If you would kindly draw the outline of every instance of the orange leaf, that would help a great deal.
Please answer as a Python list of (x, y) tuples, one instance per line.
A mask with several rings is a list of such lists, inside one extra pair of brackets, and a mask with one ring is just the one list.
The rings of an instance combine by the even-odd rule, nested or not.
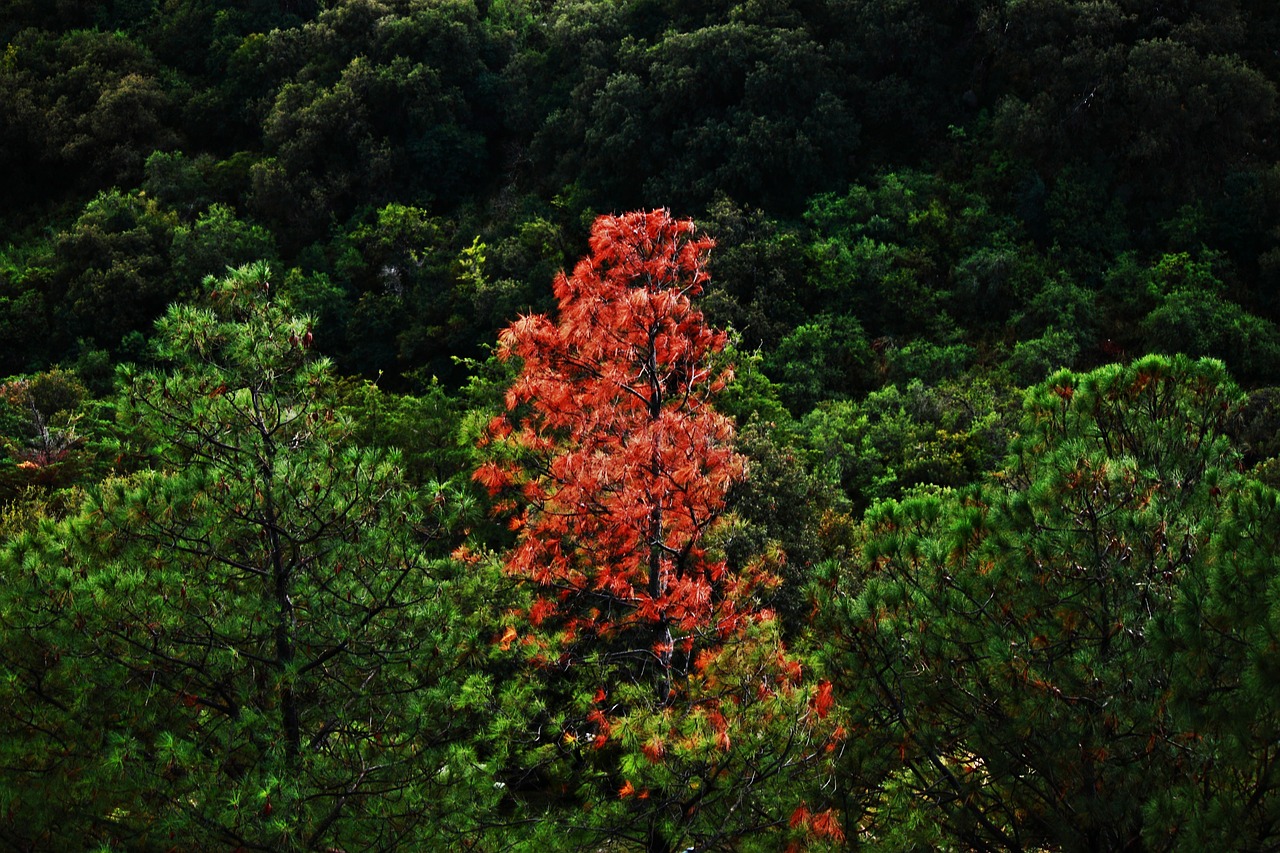
[(832, 683), (828, 680), (823, 680), (818, 686), (813, 699), (813, 707), (815, 711), (820, 719), (825, 719), (829, 712), (834, 702), (832, 694)]
[(648, 739), (642, 747), (642, 752), (650, 762), (656, 764), (660, 762), (666, 751), (666, 747), (664, 742), (661, 737), (655, 734)]
[(845, 841), (845, 834), (833, 810), (829, 809), (813, 816), (809, 823), (816, 836), (828, 838), (837, 843)]

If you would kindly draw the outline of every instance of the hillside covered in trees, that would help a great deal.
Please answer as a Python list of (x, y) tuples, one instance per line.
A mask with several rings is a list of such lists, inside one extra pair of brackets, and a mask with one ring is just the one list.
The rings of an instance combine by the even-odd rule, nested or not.
[(1280, 7), (1255, 0), (758, 0), (693, 3), (664, 0), (9, 0), (0, 12), (0, 846), (16, 850), (1262, 850), (1280, 847), (1280, 109)]

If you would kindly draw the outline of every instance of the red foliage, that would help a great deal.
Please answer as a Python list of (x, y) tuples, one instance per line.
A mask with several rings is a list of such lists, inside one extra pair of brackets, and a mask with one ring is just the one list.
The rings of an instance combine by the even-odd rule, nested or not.
[[(501, 333), (498, 355), (521, 366), (505, 398), (506, 413), (494, 419), (479, 443), (488, 459), (473, 475), (495, 498), (495, 511), (514, 513), (510, 526), (516, 539), (505, 560), (507, 572), (531, 590), (523, 623), (496, 638), (506, 648), (519, 639), (550, 677), (568, 676), (571, 668), (593, 680), (578, 694), (578, 716), (560, 747), (601, 749), (634, 750), (670, 772), (681, 795), (704, 773), (707, 786), (767, 747), (764, 732), (778, 733), (776, 773), (826, 752), (809, 749), (808, 734), (833, 706), (828, 682), (811, 699), (799, 692), (803, 667), (782, 650), (768, 612), (757, 605), (757, 594), (775, 582), (769, 568), (782, 562), (780, 553), (732, 572), (714, 554), (707, 537), (723, 510), (728, 489), (745, 476), (745, 459), (733, 451), (734, 425), (709, 404), (731, 375), (714, 364), (726, 337), (710, 329), (692, 302), (707, 281), (705, 262), (713, 243), (663, 210), (597, 219), (588, 256), (555, 282), (558, 314), (522, 316)], [(607, 797), (632, 800), (630, 810), (639, 815), (650, 792), (639, 778), (606, 792)], [(692, 734), (670, 727), (667, 716), (677, 702), (684, 714), (704, 714), (707, 726)], [(829, 815), (810, 825), (810, 811), (802, 806), (803, 833), (835, 838), (840, 831)], [(633, 684), (653, 681), (652, 706), (638, 700)], [(673, 801), (671, 793), (654, 788), (653, 809)], [(707, 769), (707, 747), (714, 749), (722, 768)], [(753, 770), (732, 784), (760, 784)]]
[(726, 582), (724, 564), (707, 558), (700, 543), (722, 510), (727, 489), (744, 476), (744, 459), (733, 451), (733, 422), (713, 410), (708, 402), (730, 377), (728, 370), (714, 371), (710, 358), (725, 345), (725, 335), (710, 329), (692, 302), (708, 279), (704, 266), (713, 241), (696, 235), (693, 223), (656, 211), (598, 218), (590, 238), (591, 254), (554, 284), (559, 314), (554, 321), (544, 315), (522, 316), (500, 334), (499, 357), (520, 360), (522, 370), (506, 394), (507, 413), (493, 421), (483, 442), (495, 457), (473, 475), (494, 494), (513, 499), (519, 511), (511, 526), (519, 538), (506, 560), (507, 571), (532, 583), (541, 593), (530, 619), (537, 625), (558, 616), (576, 626), (578, 636), (610, 637), (630, 628), (648, 632), (644, 645), (665, 667), (677, 647), (689, 654), (694, 634), (734, 632), (743, 618), (738, 605), (752, 589), (752, 582)]
[(845, 841), (845, 834), (834, 811), (827, 810), (813, 816), (810, 825), (815, 835), (821, 838), (828, 838), (837, 843)]
[(642, 747), (642, 752), (651, 763), (660, 763), (666, 752), (666, 743), (661, 737), (655, 734), (645, 741)]
[(815, 711), (820, 719), (825, 719), (834, 703), (832, 684), (829, 680), (824, 680), (818, 684), (817, 690), (813, 699), (813, 707)]
[(811, 812), (804, 802), (792, 814), (788, 825), (793, 829), (806, 828), (815, 836), (819, 838), (826, 838), (837, 843), (843, 842), (846, 837), (835, 811), (830, 809), (815, 813)]

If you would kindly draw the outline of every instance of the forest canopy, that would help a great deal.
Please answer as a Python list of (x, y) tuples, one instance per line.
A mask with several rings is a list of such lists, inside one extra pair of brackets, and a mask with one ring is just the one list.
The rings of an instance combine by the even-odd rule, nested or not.
[(1261, 2), (806, 0), (114, 0), (13, 1), (0, 11), (0, 841), (13, 849), (915, 850), (1268, 849), (1280, 835), (1276, 616), (1280, 448), (1279, 10)]

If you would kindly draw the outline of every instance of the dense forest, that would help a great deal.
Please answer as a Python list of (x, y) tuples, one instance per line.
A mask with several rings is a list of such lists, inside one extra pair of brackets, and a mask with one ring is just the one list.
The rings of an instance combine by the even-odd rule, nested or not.
[(1280, 6), (1243, 0), (6, 0), (0, 18), (0, 844), (11, 850), (724, 850), (1280, 850)]

